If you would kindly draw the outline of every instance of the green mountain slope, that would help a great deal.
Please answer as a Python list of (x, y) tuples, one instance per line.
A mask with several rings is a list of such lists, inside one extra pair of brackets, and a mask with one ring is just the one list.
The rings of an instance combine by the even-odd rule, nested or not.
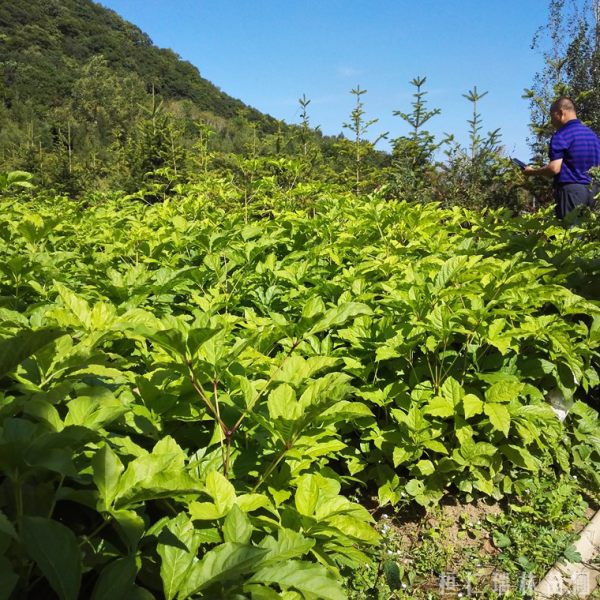
[(165, 99), (189, 99), (200, 109), (225, 119), (244, 114), (246, 119), (256, 122), (262, 132), (273, 132), (276, 128), (276, 120), (227, 95), (201, 76), (197, 68), (184, 60), (171, 50), (157, 48), (148, 36), (137, 27), (121, 18), (115, 12), (89, 0), (2, 0), (0, 7), (0, 96), (8, 108), (25, 101), (38, 114), (48, 108), (61, 105), (70, 94), (83, 66), (94, 56), (101, 54), (116, 73), (125, 74), (137, 73), (148, 89), (152, 86)]

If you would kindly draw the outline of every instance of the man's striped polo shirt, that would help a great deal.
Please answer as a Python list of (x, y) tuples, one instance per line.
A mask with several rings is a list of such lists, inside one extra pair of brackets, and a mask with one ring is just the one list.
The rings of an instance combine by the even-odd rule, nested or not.
[(574, 183), (587, 185), (592, 181), (588, 170), (592, 167), (600, 165), (600, 139), (590, 128), (582, 124), (579, 119), (572, 119), (555, 132), (551, 139), (549, 149), (550, 160), (564, 159), (559, 174), (554, 177), (554, 185), (560, 185)]

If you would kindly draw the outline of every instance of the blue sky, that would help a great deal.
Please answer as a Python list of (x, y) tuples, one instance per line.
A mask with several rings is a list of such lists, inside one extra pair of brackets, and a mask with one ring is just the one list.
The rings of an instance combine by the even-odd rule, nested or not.
[(290, 123), (299, 122), (299, 99), (304, 93), (311, 101), (308, 110), (312, 125), (319, 125), (325, 134), (338, 134), (355, 104), (350, 90), (358, 85), (368, 93), (362, 97), (367, 118), (380, 119), (370, 130), (374, 137), (388, 130), (391, 138), (406, 134), (409, 128), (392, 111), (410, 112), (413, 89), (408, 82), (416, 76), (426, 76), (429, 108), (441, 108), (441, 114), (430, 121), (429, 128), (437, 137), (452, 132), (461, 143), (467, 144), (471, 106), (461, 95), (476, 86), (479, 92), (489, 92), (480, 103), (484, 132), (500, 127), (506, 152), (526, 160), (530, 154), (527, 143), (529, 115), (528, 102), (522, 98), (524, 88), (531, 86), (535, 73), (544, 66), (540, 51), (530, 49), (533, 36), (547, 18), (546, 0), (177, 0), (101, 0), (102, 4), (145, 31), (157, 46), (170, 48), (199, 68), (201, 74), (225, 92), (266, 113)]

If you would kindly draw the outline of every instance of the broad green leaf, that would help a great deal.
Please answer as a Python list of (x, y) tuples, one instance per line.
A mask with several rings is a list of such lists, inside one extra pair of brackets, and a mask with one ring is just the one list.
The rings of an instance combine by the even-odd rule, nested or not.
[(319, 412), (326, 409), (330, 406), (343, 399), (347, 396), (352, 389), (350, 385), (351, 376), (345, 373), (334, 372), (330, 373), (311, 381), (301, 396), (299, 401), (302, 406), (306, 408), (312, 406), (317, 408)]
[(302, 312), (302, 317), (307, 320), (311, 320), (318, 316), (322, 314), (326, 311), (326, 307), (321, 297), (319, 296), (313, 296), (304, 304)]
[(422, 445), (426, 448), (442, 454), (448, 454), (448, 450), (444, 444), (438, 440), (425, 440)]
[(103, 302), (97, 302), (93, 307), (91, 311), (89, 324), (92, 331), (101, 331), (110, 327), (116, 316), (116, 310), (114, 305)]
[(314, 538), (306, 538), (299, 532), (288, 529), (280, 528), (277, 533), (277, 539), (271, 536), (267, 536), (261, 542), (259, 547), (268, 549), (269, 553), (264, 560), (265, 564), (272, 562), (275, 564), (279, 564), (283, 561), (294, 558), (299, 558), (303, 556), (314, 546), (315, 542)]
[(193, 502), (189, 504), (189, 509), (190, 515), (193, 520), (205, 521), (211, 521), (222, 518), (225, 514), (217, 508), (213, 502)]
[(228, 513), (233, 506), (236, 500), (236, 494), (234, 486), (218, 471), (210, 471), (207, 475), (205, 485), (206, 491), (211, 497), (217, 509), (222, 516)]
[(340, 585), (323, 566), (301, 561), (289, 561), (285, 563), (261, 568), (251, 577), (250, 581), (258, 583), (275, 583), (284, 589), (293, 588), (308, 596), (325, 600), (344, 600), (348, 597)]
[(493, 428), (503, 433), (507, 438), (510, 427), (510, 423), (511, 421), (509, 412), (507, 408), (504, 404), (489, 402), (484, 403), (484, 412), (489, 418)]
[(279, 419), (287, 421), (294, 421), (300, 418), (303, 413), (303, 408), (297, 400), (295, 391), (290, 385), (283, 383), (278, 386), (270, 392), (267, 402), (270, 417), (272, 421)]
[(525, 448), (511, 444), (509, 445), (504, 445), (500, 446), (499, 451), (503, 454), (512, 462), (516, 465), (531, 471), (537, 472), (540, 468), (540, 462)]
[(336, 421), (356, 419), (364, 417), (373, 417), (373, 414), (370, 408), (366, 405), (360, 402), (355, 402), (343, 400), (336, 403), (320, 414), (324, 421), (334, 417), (331, 422)]
[(54, 286), (58, 292), (63, 302), (63, 303), (76, 318), (82, 327), (88, 331), (91, 327), (91, 311), (87, 301), (76, 294), (60, 282), (55, 281)]
[(440, 389), (440, 392), (442, 396), (450, 401), (455, 408), (457, 406), (464, 395), (464, 390), (460, 384), (452, 377), (448, 377), (444, 382)]
[(112, 505), (116, 497), (119, 485), (119, 479), (124, 470), (124, 466), (118, 457), (106, 442), (96, 453), (91, 462), (94, 482), (98, 489), (100, 497), (99, 502), (101, 511), (107, 511)]
[(325, 314), (310, 330), (307, 335), (313, 335), (320, 332), (326, 331), (343, 324), (350, 319), (362, 315), (371, 315), (373, 311), (368, 305), (357, 302), (347, 302), (328, 310)]
[(189, 330), (187, 337), (187, 347), (191, 356), (195, 355), (204, 343), (221, 331), (221, 328), (195, 328)]
[(327, 519), (327, 523), (336, 528), (345, 535), (367, 544), (376, 544), (380, 541), (380, 537), (376, 530), (372, 528), (369, 524), (350, 515), (344, 514), (339, 514)]
[(429, 460), (420, 460), (415, 466), (418, 471), (419, 471), (420, 475), (425, 477), (434, 473), (435, 469), (434, 464)]
[(500, 381), (495, 383), (486, 391), (485, 396), (487, 401), (493, 403), (502, 403), (509, 402), (514, 399), (517, 399), (525, 384), (517, 381)]
[(409, 495), (414, 497), (423, 493), (425, 489), (425, 486), (422, 481), (416, 479), (412, 479), (405, 485), (405, 490)]
[(454, 405), (451, 399), (446, 397), (436, 396), (430, 400), (424, 408), (424, 412), (433, 416), (445, 418), (453, 416), (455, 411)]
[(483, 401), (473, 394), (466, 394), (462, 400), (465, 419), (469, 419), (474, 416), (482, 414), (483, 410)]
[(244, 494), (236, 498), (236, 503), (240, 508), (240, 509), (246, 513), (255, 511), (261, 508), (273, 509), (272, 503), (268, 497), (262, 494)]
[(12, 337), (6, 339), (0, 340), (0, 377), (6, 375), (27, 358), (34, 354), (58, 338), (66, 333), (61, 329), (55, 328), (44, 328), (46, 329), (28, 330), (21, 331)]
[(295, 496), (295, 506), (299, 513), (306, 516), (313, 516), (315, 512), (319, 496), (319, 489), (316, 477), (315, 476), (308, 474), (300, 478)]
[(0, 532), (5, 534), (16, 540), (18, 539), (18, 536), (14, 526), (4, 514), (0, 510)]
[(236, 505), (234, 505), (225, 519), (223, 526), (224, 542), (235, 542), (243, 544), (249, 543), (253, 529), (249, 519), (245, 513)]
[(12, 593), (20, 577), (15, 573), (9, 560), (3, 556), (0, 556), (0, 600), (8, 600), (12, 597)]
[(186, 455), (171, 436), (166, 436), (156, 444), (151, 454), (147, 454), (139, 457), (130, 462), (120, 479), (116, 495), (117, 501), (117, 506), (121, 507), (129, 502), (139, 501), (153, 497), (160, 497), (165, 492), (199, 489), (199, 483), (192, 479), (184, 470), (185, 466)]
[(61, 600), (76, 600), (78, 597), (82, 572), (82, 564), (81, 553), (74, 533), (62, 524), (52, 520), (40, 517), (24, 516), (22, 522), (22, 533), (21, 538), (27, 555), (34, 560), (42, 573), (52, 588), (58, 595)]
[(445, 261), (436, 277), (433, 289), (437, 292), (443, 289), (454, 276), (461, 271), (470, 260), (469, 256), (459, 255), (458, 256), (454, 256)]
[(117, 525), (117, 530), (127, 547), (129, 552), (133, 554), (136, 550), (146, 528), (143, 518), (134, 511), (124, 510), (111, 510), (110, 514)]
[(394, 467), (397, 467), (401, 464), (403, 464), (413, 459), (415, 452), (406, 448), (402, 446), (395, 446), (392, 452), (392, 456)]
[(200, 542), (192, 522), (185, 513), (181, 512), (174, 518), (167, 522), (157, 538), (157, 551), (161, 559), (160, 573), (163, 584), (163, 589), (167, 600), (172, 600), (187, 582), (189, 572), (195, 560)]
[(283, 360), (281, 365), (273, 366), (273, 371), (272, 380), (278, 382), (287, 383), (294, 387), (298, 387), (303, 382), (307, 379), (312, 377), (318, 372), (335, 366), (340, 361), (337, 358), (325, 356), (314, 356), (307, 359), (297, 355), (292, 355)]
[(87, 395), (82, 395), (75, 398), (67, 403), (68, 413), (64, 421), (66, 426), (71, 425), (80, 425), (92, 430), (100, 428), (108, 424), (127, 412), (128, 408), (122, 401), (116, 398), (110, 389), (98, 386), (94, 386), (86, 389)]
[(497, 449), (494, 445), (484, 442), (475, 442), (471, 439), (465, 439), (461, 446), (459, 451), (454, 450), (452, 457), (461, 464), (466, 464), (470, 466), (476, 465), (485, 467), (490, 465), (492, 456), (496, 455)]
[(180, 596), (187, 597), (193, 595), (219, 582), (232, 582), (246, 574), (256, 572), (258, 566), (269, 550), (236, 543), (226, 542), (212, 549), (206, 553), (200, 563), (195, 563), (189, 571), (189, 575), (180, 592)]
[(134, 584), (137, 573), (137, 567), (134, 555), (122, 558), (117, 559), (107, 564), (102, 570), (93, 591), (91, 600), (130, 600), (134, 589)]

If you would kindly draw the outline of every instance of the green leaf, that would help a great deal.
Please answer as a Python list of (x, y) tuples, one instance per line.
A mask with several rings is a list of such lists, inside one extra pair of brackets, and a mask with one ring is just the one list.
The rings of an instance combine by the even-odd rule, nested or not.
[(473, 394), (466, 394), (462, 400), (465, 419), (468, 419), (472, 417), (483, 413), (483, 401)]
[(86, 300), (80, 297), (61, 283), (57, 281), (54, 281), (54, 286), (58, 292), (64, 304), (77, 319), (82, 327), (87, 330), (91, 328), (91, 311), (89, 305)]
[(267, 536), (261, 541), (260, 547), (270, 550), (265, 559), (265, 563), (274, 563), (279, 564), (283, 561), (294, 558), (299, 558), (305, 555), (315, 544), (315, 540), (311, 538), (305, 538), (301, 533), (288, 529), (282, 528), (277, 531), (277, 540), (271, 536)]
[(491, 457), (497, 453), (497, 449), (494, 445), (484, 442), (475, 442), (469, 438), (463, 441), (460, 447), (460, 451), (458, 454), (455, 450), (452, 457), (462, 464), (481, 466), (489, 466), (491, 462)]
[(235, 503), (236, 499), (236, 494), (234, 486), (219, 471), (212, 471), (207, 474), (205, 483), (206, 491), (212, 498), (218, 512), (223, 516), (228, 513)]
[(531, 471), (537, 472), (540, 467), (540, 463), (526, 448), (513, 445), (503, 445), (499, 447), (500, 452), (506, 456), (511, 462), (521, 467)]
[(261, 508), (274, 509), (270, 500), (265, 494), (258, 494), (244, 494), (236, 498), (236, 504), (246, 513), (255, 511)]
[(0, 377), (6, 375), (27, 358), (34, 354), (58, 338), (65, 334), (64, 330), (56, 328), (44, 328), (46, 329), (28, 330), (21, 331), (11, 338), (0, 340)]
[(414, 497), (419, 495), (423, 493), (425, 489), (425, 486), (422, 481), (416, 479), (412, 479), (405, 485), (405, 490), (409, 495)]
[(18, 539), (17, 533), (13, 525), (5, 515), (0, 510), (0, 532), (3, 533), (16, 540)]
[(62, 524), (52, 520), (40, 517), (24, 516), (22, 522), (22, 542), (29, 557), (36, 562), (40, 570), (52, 588), (58, 595), (61, 600), (76, 600), (79, 592), (82, 570), (81, 553), (74, 533)]
[(401, 585), (401, 576), (400, 569), (397, 563), (391, 559), (387, 559), (384, 563), (384, 573), (387, 583), (391, 590), (395, 590), (400, 589)]
[(445, 418), (453, 416), (455, 411), (453, 401), (446, 397), (436, 396), (430, 400), (424, 408), (424, 413), (434, 416)]
[(484, 404), (484, 412), (489, 418), (493, 428), (504, 433), (507, 438), (508, 436), (511, 421), (509, 412), (505, 405), (497, 403), (488, 402)]
[(283, 383), (271, 391), (268, 398), (267, 404), (271, 420), (283, 419), (285, 421), (294, 421), (300, 418), (304, 412), (302, 407), (297, 400), (295, 391), (290, 385)]
[(145, 530), (145, 524), (143, 519), (134, 510), (111, 510), (110, 514), (116, 523), (118, 532), (131, 554), (135, 552)]
[(485, 396), (487, 401), (493, 403), (506, 403), (518, 398), (524, 386), (523, 383), (516, 381), (500, 381), (495, 383), (486, 391)]
[(437, 275), (434, 284), (433, 289), (436, 293), (442, 290), (453, 277), (462, 270), (469, 260), (469, 257), (462, 255), (454, 256), (445, 261)]
[(225, 519), (223, 526), (224, 542), (235, 542), (243, 544), (247, 544), (250, 540), (253, 529), (249, 519), (245, 513), (236, 505), (234, 505)]
[(313, 516), (316, 508), (319, 497), (319, 488), (315, 476), (309, 474), (301, 477), (299, 481), (295, 496), (295, 506), (299, 513), (306, 516)]
[(582, 556), (571, 543), (564, 551), (563, 554), (564, 561), (565, 560), (572, 563), (582, 563)]
[(260, 568), (249, 581), (253, 583), (275, 583), (285, 590), (290, 588), (295, 589), (308, 596), (325, 600), (344, 600), (348, 597), (341, 586), (329, 573), (324, 567), (302, 561), (290, 561), (286, 563)]
[(454, 407), (457, 406), (460, 401), (464, 395), (464, 390), (460, 384), (452, 377), (448, 377), (444, 382), (440, 389), (441, 395), (450, 401)]
[(500, 549), (509, 547), (512, 543), (511, 539), (506, 535), (500, 532), (493, 532), (493, 541), (495, 546)]
[(91, 462), (93, 474), (93, 479), (98, 489), (100, 496), (99, 502), (100, 506), (99, 510), (106, 511), (112, 506), (118, 491), (120, 477), (124, 471), (124, 467), (118, 456), (114, 452), (109, 445), (105, 443), (96, 453)]
[(425, 477), (434, 473), (435, 472), (435, 468), (433, 464), (430, 460), (420, 460), (415, 466), (418, 471), (419, 471), (420, 475)]
[(200, 542), (192, 522), (185, 513), (181, 512), (174, 518), (167, 522), (157, 539), (157, 551), (161, 559), (161, 566), (160, 571), (164, 592), (167, 600), (174, 598), (187, 580), (190, 569), (195, 560)]
[(350, 515), (340, 514), (328, 518), (327, 523), (334, 527), (347, 536), (368, 544), (377, 544), (380, 540), (380, 536), (369, 524)]
[(208, 588), (214, 584), (220, 582), (231, 583), (245, 574), (256, 571), (258, 565), (268, 552), (268, 550), (240, 544), (227, 542), (214, 548), (205, 554), (201, 562), (193, 565), (184, 586), (179, 593), (183, 597), (188, 597)]
[(373, 311), (370, 307), (365, 304), (356, 302), (347, 302), (328, 310), (322, 318), (310, 330), (307, 335), (313, 335), (320, 332), (329, 330), (344, 323), (351, 318), (363, 315), (371, 315)]
[(0, 600), (8, 600), (12, 597), (12, 593), (20, 577), (14, 572), (11, 564), (7, 558), (0, 556)]
[(187, 347), (190, 355), (194, 356), (202, 346), (204, 344), (214, 336), (221, 331), (221, 329), (215, 328), (195, 328), (188, 331), (187, 342)]
[(112, 561), (104, 566), (97, 581), (93, 591), (91, 600), (129, 600), (132, 594), (137, 573), (136, 560), (134, 556), (129, 556)]

